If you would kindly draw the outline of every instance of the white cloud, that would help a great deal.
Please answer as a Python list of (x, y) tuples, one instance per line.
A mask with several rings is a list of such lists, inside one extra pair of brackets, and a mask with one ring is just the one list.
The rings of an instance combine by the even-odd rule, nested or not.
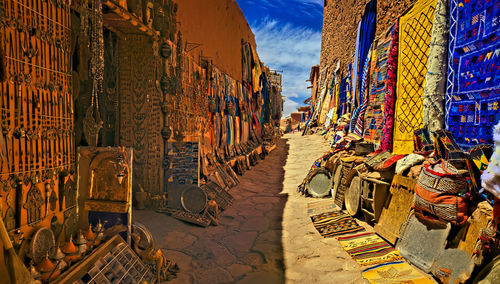
[(303, 2), (313, 3), (323, 6), (324, 2), (324, 0), (306, 0)]
[[(311, 66), (318, 64), (320, 59), (321, 37), (321, 31), (317, 31), (301, 26), (294, 26), (290, 24), (282, 24), (274, 20), (266, 19), (252, 27), (256, 40), (258, 53), (261, 60), (273, 70), (283, 70), (283, 95), (289, 98), (291, 97), (301, 101), (310, 96), (310, 92), (307, 88), (308, 84), (306, 81), (309, 76)], [(285, 103), (284, 112), (284, 117), (292, 111), (292, 106), (296, 108), (299, 104), (288, 99)], [(308, 2), (319, 2), (311, 0)]]
[(299, 107), (299, 104), (289, 99), (285, 99), (284, 103), (283, 104), (283, 112), (282, 117), (285, 117), (289, 115), (293, 112), (296, 112), (298, 107)]

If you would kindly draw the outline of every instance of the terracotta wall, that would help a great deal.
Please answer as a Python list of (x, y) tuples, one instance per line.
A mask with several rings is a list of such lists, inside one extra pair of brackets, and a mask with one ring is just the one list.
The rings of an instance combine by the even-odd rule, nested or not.
[(255, 48), (255, 42), (254, 35), (245, 18), (241, 10), (235, 0), (174, 0), (178, 4), (177, 21), (185, 42), (202, 44), (200, 46), (189, 52), (195, 59), (200, 55), (209, 57), (218, 68), (240, 82), (242, 76), (241, 65), (241, 40), (248, 42)]
[[(351, 62), (355, 49), (356, 36), (358, 23), (359, 23), (364, 12), (365, 6), (371, 0), (324, 0), (324, 11), (321, 52), (321, 69), (332, 64), (338, 58), (341, 62), (341, 70), (347, 70), (347, 65)], [(399, 16), (405, 12), (417, 0), (377, 0), (377, 27), (376, 36), (378, 36), (391, 26)]]

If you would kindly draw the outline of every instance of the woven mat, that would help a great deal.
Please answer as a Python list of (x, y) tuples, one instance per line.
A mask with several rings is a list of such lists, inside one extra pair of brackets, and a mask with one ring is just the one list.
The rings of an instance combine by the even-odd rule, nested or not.
[(323, 237), (331, 237), (339, 235), (357, 232), (366, 230), (356, 222), (356, 220), (349, 215), (339, 211), (331, 211), (333, 212), (328, 212), (317, 215), (311, 216), (314, 226)]
[(380, 264), (370, 268), (363, 270), (362, 275), (363, 277), (373, 284), (382, 284), (403, 283), (424, 284), (431, 283), (435, 283), (427, 277), (416, 269), (411, 266), (407, 263), (403, 261), (399, 261), (395, 262), (391, 262)]
[(334, 199), (329, 199), (327, 200), (323, 200), (319, 201), (311, 202), (307, 204), (307, 210), (308, 216), (318, 215), (319, 214), (333, 211), (334, 210), (338, 210), (338, 206), (335, 204)]
[(348, 254), (361, 265), (365, 266), (368, 265), (372, 265), (402, 259), (402, 257), (397, 250), (396, 250), (384, 240), (374, 233), (363, 233), (352, 236), (344, 237), (339, 237), (338, 239), (341, 245)]

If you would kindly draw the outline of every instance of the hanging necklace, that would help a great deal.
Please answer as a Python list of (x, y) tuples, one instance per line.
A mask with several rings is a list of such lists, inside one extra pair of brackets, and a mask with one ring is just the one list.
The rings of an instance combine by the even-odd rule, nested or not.
[(97, 146), (99, 133), (100, 130), (103, 126), (103, 122), (100, 116), (99, 107), (99, 94), (101, 94), (103, 90), (104, 64), (104, 42), (103, 35), (102, 12), (102, 5), (101, 0), (91, 0), (91, 28), (90, 30), (91, 63), (90, 75), (93, 81), (91, 105), (86, 111), (85, 117), (83, 121), (84, 133), (90, 146)]

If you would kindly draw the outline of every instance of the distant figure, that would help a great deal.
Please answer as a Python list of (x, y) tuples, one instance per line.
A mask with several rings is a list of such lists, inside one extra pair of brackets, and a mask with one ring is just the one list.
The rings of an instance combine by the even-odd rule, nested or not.
[(287, 120), (287, 125), (285, 131), (285, 133), (289, 133), (292, 132), (292, 128), (291, 121), (289, 120)]

